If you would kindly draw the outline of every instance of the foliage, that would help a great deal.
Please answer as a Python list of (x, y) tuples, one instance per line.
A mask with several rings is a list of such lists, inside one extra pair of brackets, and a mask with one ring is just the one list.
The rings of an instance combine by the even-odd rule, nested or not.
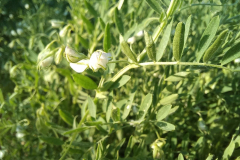
[[(209, 160), (214, 159), (240, 159), (239, 145), (240, 147), (239, 127), (240, 107), (239, 64), (240, 50), (239, 14), (240, 4), (239, 0), (189, 0), (103, 0), (99, 1), (81, 0), (77, 1), (73, 0), (31, 0), (2, 0), (0, 4), (0, 68), (0, 159), (86, 159), (176, 159), (180, 160), (189, 159)], [(90, 59), (92, 54), (99, 49), (112, 54), (112, 59), (103, 62), (108, 62), (106, 69), (103, 65), (97, 70), (87, 69), (81, 73), (76, 73), (68, 64)], [(69, 47), (72, 51), (64, 53), (65, 47)]]

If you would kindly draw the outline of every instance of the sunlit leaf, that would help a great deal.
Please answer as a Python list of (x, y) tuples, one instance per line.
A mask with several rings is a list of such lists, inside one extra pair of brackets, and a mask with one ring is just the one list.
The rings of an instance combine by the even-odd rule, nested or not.
[(196, 56), (198, 62), (199, 62), (203, 55), (205, 51), (206, 51), (214, 37), (216, 33), (219, 26), (220, 21), (218, 16), (217, 16), (213, 18), (212, 19), (210, 22), (202, 35), (202, 36), (199, 42), (197, 51)]
[(40, 139), (45, 142), (53, 145), (62, 145), (65, 143), (63, 141), (58, 138), (52, 137), (43, 136), (39, 136), (39, 140)]
[(73, 74), (72, 76), (74, 81), (79, 85), (84, 88), (87, 89), (91, 89), (89, 90), (93, 89), (96, 89), (97, 87), (96, 83), (90, 78), (81, 74)]
[(89, 114), (92, 116), (90, 117), (96, 118), (96, 107), (91, 97), (88, 96), (88, 104)]
[(168, 105), (161, 107), (156, 116), (158, 122), (159, 121), (160, 121), (167, 117), (171, 109), (171, 106), (173, 105)]

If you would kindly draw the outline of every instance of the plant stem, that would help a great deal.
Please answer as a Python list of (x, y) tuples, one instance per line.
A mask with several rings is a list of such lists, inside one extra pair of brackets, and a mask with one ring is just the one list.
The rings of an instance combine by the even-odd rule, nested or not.
[(146, 62), (144, 63), (139, 63), (140, 66), (146, 66), (161, 65), (182, 65), (197, 66), (206, 66), (213, 67), (217, 68), (224, 69), (232, 71), (240, 71), (240, 70), (233, 70), (229, 68), (221, 66), (222, 65), (217, 65), (205, 63), (191, 62)]

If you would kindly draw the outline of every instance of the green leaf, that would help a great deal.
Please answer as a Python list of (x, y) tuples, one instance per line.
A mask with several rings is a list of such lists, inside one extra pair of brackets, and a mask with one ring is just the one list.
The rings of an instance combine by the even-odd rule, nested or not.
[(85, 16), (81, 14), (81, 17), (85, 25), (86, 30), (87, 30), (91, 35), (94, 29), (94, 26), (93, 25)]
[(116, 7), (114, 13), (114, 18), (116, 26), (118, 30), (121, 35), (124, 35), (124, 24), (119, 13), (118, 9)]
[(120, 121), (120, 115), (121, 117), (120, 113), (120, 109), (118, 108), (114, 109), (113, 108), (111, 116), (114, 121)]
[(144, 97), (140, 107), (139, 114), (140, 120), (142, 120), (145, 116), (152, 103), (152, 94), (148, 93), (150, 94), (148, 94)]
[(133, 33), (137, 34), (138, 32), (144, 30), (150, 23), (154, 21), (158, 21), (160, 19), (156, 17), (150, 17), (152, 18), (147, 18), (143, 20), (140, 24), (136, 24), (136, 23), (124, 34), (124, 38), (125, 40), (129, 38)]
[(110, 88), (112, 89), (119, 88), (126, 84), (131, 78), (131, 77), (127, 75), (123, 75), (122, 77), (115, 82), (113, 84)]
[(180, 81), (185, 78), (187, 77), (190, 72), (179, 72), (175, 74), (170, 76), (169, 77), (164, 80), (166, 81), (175, 82)]
[(88, 105), (89, 113), (91, 117), (96, 118), (96, 107), (91, 97), (88, 96)]
[(240, 43), (238, 43), (236, 44), (227, 51), (224, 56), (222, 60), (221, 65), (224, 65), (234, 60), (235, 59), (239, 58), (240, 56)]
[(178, 160), (184, 160), (183, 155), (180, 153), (178, 156)]
[(216, 33), (219, 26), (220, 21), (218, 16), (217, 16), (213, 18), (208, 25), (203, 34), (198, 45), (197, 53), (196, 57), (198, 62), (199, 62), (207, 48), (208, 48)]
[(175, 126), (172, 124), (162, 121), (158, 122), (155, 124), (160, 128), (165, 131), (170, 131), (175, 130)]
[(97, 84), (91, 79), (88, 77), (81, 74), (73, 74), (72, 76), (75, 82), (82, 87), (86, 89), (91, 89), (89, 90), (95, 89), (97, 88)]
[(188, 36), (191, 24), (192, 19), (192, 15), (190, 15), (187, 20), (186, 23), (185, 28), (184, 41), (184, 46), (185, 46)]
[(161, 14), (162, 11), (164, 11), (160, 4), (158, 0), (146, 0), (147, 4), (158, 13)]
[(213, 159), (213, 155), (209, 154), (209, 155), (206, 160), (212, 160)]
[(159, 121), (160, 121), (167, 117), (171, 109), (172, 105), (167, 105), (162, 107), (161, 107), (157, 114), (157, 118), (156, 116), (158, 122)]
[(103, 148), (101, 140), (100, 143), (98, 143), (97, 151), (96, 156), (96, 160), (100, 160), (102, 158), (103, 154)]
[[(40, 133), (45, 134), (47, 134), (49, 128), (47, 127), (45, 117), (41, 116), (37, 116), (36, 123), (35, 123), (37, 131)], [(1, 126), (0, 128), (1, 130)]]
[(136, 89), (133, 89), (133, 91), (129, 96), (129, 101), (130, 102), (126, 103), (123, 113), (122, 118), (123, 120), (126, 119), (130, 112), (134, 98), (136, 93)]
[(84, 123), (85, 125), (90, 126), (95, 126), (99, 125), (103, 123), (102, 121), (88, 121)]
[(106, 116), (106, 121), (109, 122), (111, 116), (112, 110), (112, 104), (111, 101), (107, 109)]
[(103, 20), (101, 19), (103, 18), (98, 17), (99, 23), (100, 21), (100, 25), (102, 29), (103, 30), (104, 30), (106, 25), (105, 24)]
[(176, 112), (179, 107), (180, 106), (176, 106), (173, 108), (171, 108), (170, 112), (169, 110), (169, 115), (174, 113), (175, 112)]
[(89, 45), (88, 41), (81, 36), (79, 34), (79, 40), (82, 46), (86, 49), (90, 48), (89, 47)]
[(66, 135), (71, 134), (77, 132), (79, 133), (84, 131), (90, 129), (90, 127), (79, 127), (81, 128), (77, 128), (69, 130), (63, 133), (63, 135)]
[(92, 5), (85, 0), (84, 1), (84, 2), (88, 10), (94, 17), (98, 17), (98, 13), (97, 12)]
[(62, 145), (65, 143), (63, 141), (59, 139), (54, 137), (40, 136), (39, 135), (39, 139), (40, 139), (45, 142), (53, 145)]
[(160, 100), (160, 104), (163, 105), (171, 104), (173, 102), (178, 98), (178, 94), (172, 94), (172, 95), (165, 97), (164, 98)]
[(234, 141), (231, 141), (227, 148), (225, 150), (222, 158), (224, 159), (222, 160), (229, 160), (232, 155), (233, 152), (235, 148), (235, 145)]
[(135, 137), (134, 138), (131, 134), (131, 138), (130, 136), (127, 146), (127, 148), (125, 150), (124, 156), (127, 157), (129, 156), (133, 148), (133, 147), (136, 142)]
[(222, 32), (220, 34), (214, 42), (207, 50), (205, 54), (204, 53), (203, 62), (205, 63), (211, 59), (214, 54), (221, 46), (225, 40), (227, 33), (228, 35), (228, 30), (229, 29), (225, 30)]
[(182, 51), (184, 46), (184, 39), (185, 27), (184, 23), (180, 22), (177, 25), (173, 41), (173, 55), (176, 60), (176, 61), (180, 61), (182, 55)]
[(62, 119), (67, 123), (72, 126), (73, 124), (74, 117), (73, 119), (73, 117), (69, 112), (59, 109), (59, 114)]
[(4, 99), (1, 88), (0, 89), (0, 103), (4, 103)]
[(103, 47), (105, 52), (109, 52), (108, 51), (111, 47), (111, 41), (110, 26), (108, 22), (105, 28), (104, 38), (103, 43)]
[(113, 155), (116, 155), (116, 152), (119, 151), (123, 144), (125, 143), (126, 139), (127, 138), (123, 138), (118, 144), (115, 149), (115, 154)]
[(163, 36), (160, 42), (160, 44), (158, 48), (157, 47), (156, 61), (159, 61), (161, 59), (166, 48), (170, 38), (172, 25), (173, 23), (173, 21), (171, 21), (171, 23), (167, 25), (167, 26), (163, 34)]

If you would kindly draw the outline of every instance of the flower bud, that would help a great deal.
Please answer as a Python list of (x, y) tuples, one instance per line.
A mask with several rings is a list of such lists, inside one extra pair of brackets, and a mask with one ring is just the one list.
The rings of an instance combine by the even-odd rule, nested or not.
[(25, 9), (29, 9), (29, 4), (25, 4), (24, 8), (25, 6)]
[(51, 26), (54, 28), (60, 28), (64, 23), (62, 21), (56, 20), (50, 20)]
[(81, 53), (77, 53), (76, 51), (72, 49), (67, 46), (65, 49), (66, 58), (68, 62), (73, 63), (75, 63), (85, 58), (87, 57), (85, 55)]
[(45, 58), (47, 59), (42, 60), (40, 65), (42, 66), (40, 67), (46, 68), (51, 66), (49, 65), (51, 65), (53, 61), (53, 57), (51, 56), (49, 57)]
[(132, 44), (136, 41), (135, 37), (130, 37), (127, 41), (127, 43)]
[(89, 66), (93, 71), (97, 71), (100, 68), (106, 69), (106, 66), (108, 62), (111, 58), (111, 54), (110, 53), (106, 53), (102, 51), (98, 50), (100, 51), (95, 51), (91, 56), (89, 62)]
[(140, 40), (144, 35), (144, 31), (142, 30), (138, 32), (135, 36), (137, 40)]
[(17, 28), (17, 31), (18, 35), (21, 35), (23, 32), (24, 31), (20, 28)]
[(62, 61), (63, 51), (64, 53), (64, 48), (62, 47), (60, 48), (59, 48), (55, 55), (55, 63), (58, 64)]
[(65, 37), (68, 31), (68, 28), (71, 26), (67, 25), (60, 31), (59, 36), (61, 37)]

